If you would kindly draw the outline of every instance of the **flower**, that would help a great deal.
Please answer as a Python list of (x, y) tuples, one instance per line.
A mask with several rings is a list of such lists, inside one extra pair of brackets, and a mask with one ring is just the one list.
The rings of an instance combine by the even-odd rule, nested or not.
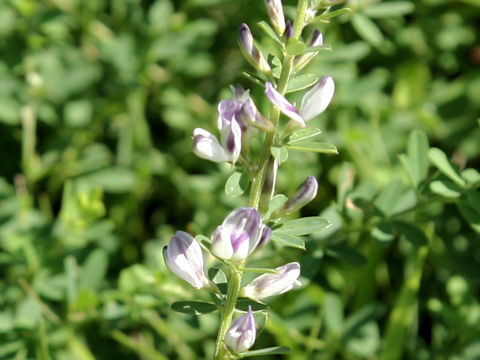
[(285, 30), (285, 19), (283, 9), (282, 0), (266, 0), (266, 4), (268, 13), (272, 24), (279, 35), (283, 34)]
[(233, 324), (228, 330), (225, 336), (225, 343), (234, 353), (238, 353), (243, 352), (247, 350), (252, 347), (255, 341), (256, 337), (256, 325), (251, 306), (249, 306), (248, 312), (244, 315), (237, 319)]
[(266, 85), (265, 93), (270, 102), (274, 105), (278, 107), (281, 112), (293, 120), (297, 122), (303, 126), (305, 126), (305, 121), (294, 106), (282, 95), (274, 88), (272, 82), (267, 82)]
[(333, 97), (335, 89), (335, 84), (333, 78), (329, 76), (323, 76), (317, 84), (312, 87), (304, 96), (302, 100), (299, 112), (302, 118), (307, 121), (315, 117), (323, 112), (327, 108), (331, 101)]
[(277, 274), (267, 273), (256, 278), (249, 284), (240, 291), (240, 296), (248, 297), (256, 301), (265, 298), (281, 294), (301, 285), (297, 278), (300, 276), (300, 265), (296, 262), (292, 262), (276, 268)]
[(244, 207), (233, 211), (226, 218), (221, 225), (219, 225), (212, 236), (212, 243), (211, 250), (214, 255), (225, 260), (231, 260), (236, 262), (240, 262), (247, 258), (255, 249), (269, 241), (271, 234), (271, 229), (262, 223), (261, 217), (256, 209), (248, 207)]
[(240, 50), (244, 55), (247, 60), (256, 68), (260, 71), (265, 74), (271, 74), (271, 69), (268, 63), (256, 45), (254, 41), (253, 36), (247, 24), (242, 23), (239, 28), (238, 38)]
[(296, 192), (283, 206), (280, 211), (285, 214), (289, 214), (301, 208), (307, 204), (315, 198), (317, 194), (318, 186), (318, 182), (314, 176), (308, 176), (302, 185), (298, 188)]
[(209, 286), (210, 282), (205, 273), (203, 253), (199, 244), (192, 236), (185, 232), (181, 231), (177, 231), (175, 235), (170, 241), (168, 245), (163, 250), (163, 256), (166, 264), (171, 271), (194, 287), (198, 289)]

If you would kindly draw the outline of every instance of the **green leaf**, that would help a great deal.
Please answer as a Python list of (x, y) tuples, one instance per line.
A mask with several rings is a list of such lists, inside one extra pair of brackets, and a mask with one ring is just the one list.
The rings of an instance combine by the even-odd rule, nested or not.
[(79, 282), (79, 288), (89, 289), (93, 291), (99, 290), (102, 284), (105, 280), (105, 277), (108, 266), (108, 255), (106, 251), (102, 249), (98, 249), (91, 252), (83, 265), (82, 275)]
[(227, 279), (225, 274), (222, 269), (213, 267), (209, 269), (208, 270), (208, 275), (211, 280), (216, 284), (218, 285), (219, 284), (227, 283)]
[(215, 304), (211, 303), (196, 301), (182, 301), (180, 302), (176, 302), (171, 305), (172, 310), (182, 313), (190, 315), (200, 315), (213, 312), (213, 311), (217, 310), (217, 306)]
[(461, 174), (462, 178), (463, 178), (470, 184), (475, 185), (480, 184), (480, 174), (476, 169), (470, 168), (466, 168), (468, 169), (463, 170)]
[(352, 248), (339, 244), (334, 245), (327, 246), (326, 253), (327, 255), (355, 266), (364, 266), (367, 262), (365, 256), (360, 253), (356, 250)]
[(277, 243), (278, 243), (283, 246), (291, 247), (300, 249), (305, 250), (305, 243), (303, 239), (301, 237), (293, 235), (288, 234), (280, 233), (274, 231), (273, 230), (271, 240)]
[(453, 199), (459, 198), (462, 194), (462, 189), (454, 183), (449, 181), (446, 178), (441, 180), (436, 180), (431, 182), (429, 187), (432, 192), (446, 198)]
[(448, 177), (457, 184), (462, 187), (465, 187), (465, 181), (460, 175), (458, 171), (456, 170), (448, 159), (445, 153), (441, 150), (437, 148), (431, 148), (428, 154), (429, 158), (433, 165), (439, 169), (442, 173)]
[(397, 221), (393, 223), (396, 232), (406, 240), (416, 246), (422, 246), (427, 244), (427, 239), (424, 233), (420, 228), (415, 225), (401, 221)]
[(305, 141), (305, 140), (318, 135), (321, 134), (321, 130), (315, 127), (304, 127), (302, 128), (296, 129), (288, 138), (288, 144), (292, 144)]
[(296, 142), (293, 144), (284, 145), (287, 149), (297, 151), (304, 151), (320, 153), (329, 154), (338, 154), (338, 151), (335, 145), (327, 143), (313, 142)]
[(401, 155), (400, 158), (402, 162), (409, 174), (415, 187), (418, 187), (422, 181), (426, 178), (428, 171), (429, 164), (428, 157), (428, 152), (429, 146), (428, 139), (424, 132), (420, 131), (413, 131), (409, 137), (407, 148), (407, 156)]
[(272, 146), (271, 148), (271, 152), (272, 156), (276, 159), (279, 165), (280, 165), (286, 161), (287, 161), (288, 157), (288, 150), (283, 147)]
[(242, 311), (247, 312), (250, 305), (252, 307), (252, 311), (261, 311), (268, 310), (269, 306), (265, 304), (256, 302), (250, 299), (244, 298), (239, 298), (236, 303), (235, 308)]
[(286, 47), (286, 51), (288, 55), (302, 55), (305, 51), (307, 47), (304, 43), (298, 40), (296, 40), (290, 39)]
[(309, 87), (313, 85), (318, 81), (318, 77), (313, 74), (307, 73), (291, 78), (287, 86), (286, 93), (296, 92), (297, 91), (302, 90)]
[(325, 21), (345, 14), (350, 12), (352, 8), (343, 8), (330, 12), (325, 12), (318, 16), (314, 18), (311, 22), (312, 23), (324, 22)]
[(274, 230), (274, 233), (280, 234), (297, 235), (307, 235), (312, 233), (321, 231), (325, 229), (331, 225), (329, 221), (323, 218), (315, 216), (316, 217), (306, 217), (285, 222), (282, 226)]
[(230, 175), (225, 184), (225, 192), (227, 196), (234, 197), (240, 196), (245, 191), (241, 183), (242, 181), (242, 173), (237, 171)]
[(283, 44), (281, 40), (278, 36), (274, 29), (266, 22), (262, 20), (262, 21), (259, 22), (258, 25), (270, 38), (280, 45), (284, 45)]
[(269, 207), (267, 211), (264, 216), (264, 219), (269, 219), (274, 211), (278, 209), (285, 204), (288, 200), (286, 196), (282, 194), (277, 194), (279, 195), (276, 195), (270, 200)]
[(100, 170), (88, 175), (83, 176), (77, 180), (87, 185), (99, 186), (107, 192), (114, 193), (123, 193), (128, 192), (135, 188), (136, 182), (135, 175), (131, 169), (120, 167), (113, 167)]
[(374, 202), (375, 206), (386, 216), (394, 215), (394, 209), (399, 199), (403, 192), (404, 186), (401, 180), (395, 177), (385, 188), (383, 188), (377, 197)]
[(478, 191), (472, 190), (468, 190), (466, 193), (467, 197), (466, 199), (467, 201), (470, 205), (476, 212), (479, 216), (480, 214), (480, 194)]
[(356, 32), (364, 39), (371, 44), (378, 47), (383, 43), (384, 39), (383, 34), (374, 22), (368, 17), (361, 13), (356, 13), (352, 16), (351, 21), (352, 25)]
[(364, 9), (364, 13), (370, 17), (375, 18), (381, 18), (401, 16), (412, 12), (416, 9), (413, 3), (408, 1), (392, 1), (388, 2), (374, 3), (369, 5)]
[(378, 225), (372, 229), (371, 234), (374, 239), (379, 243), (383, 245), (390, 243), (394, 238), (393, 229), (391, 223), (387, 222), (383, 222)]
[(474, 211), (474, 209), (470, 206), (468, 202), (461, 200), (463, 201), (459, 201), (457, 205), (462, 215), (467, 222), (474, 231), (480, 234), (480, 215)]
[(343, 332), (344, 324), (343, 305), (341, 299), (337, 294), (331, 293), (327, 293), (325, 296), (324, 305), (323, 303), (324, 311), (323, 310), (324, 315), (325, 325), (329, 333), (332, 333), (338, 336), (341, 336)]
[(288, 354), (291, 350), (287, 347), (269, 347), (271, 348), (266, 348), (258, 350), (254, 350), (246, 352), (241, 353), (237, 354), (242, 357), (253, 357), (257, 356), (274, 355)]
[(324, 45), (321, 45), (309, 47), (304, 51), (306, 52), (310, 52), (327, 51), (332, 51), (332, 49), (331, 45), (327, 44), (322, 44)]

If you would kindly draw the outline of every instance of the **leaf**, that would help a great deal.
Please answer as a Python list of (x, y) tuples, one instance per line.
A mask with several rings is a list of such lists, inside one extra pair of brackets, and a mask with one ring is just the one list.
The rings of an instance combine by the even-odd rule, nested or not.
[(307, 73), (291, 78), (287, 86), (286, 93), (296, 92), (297, 91), (302, 90), (309, 87), (313, 85), (318, 81), (318, 77), (313, 74)]
[(266, 22), (262, 20), (262, 21), (259, 22), (258, 25), (272, 40), (280, 45), (282, 45), (282, 41), (281, 40), (278, 36), (274, 29)]
[(288, 55), (302, 55), (305, 51), (307, 47), (304, 43), (298, 40), (296, 40), (290, 39), (286, 47), (286, 51)]
[(455, 184), (456, 183), (451, 182), (446, 179), (441, 179), (443, 180), (436, 180), (431, 182), (429, 187), (432, 192), (446, 198), (453, 199), (459, 198), (462, 194), (461, 191), (462, 189)]
[(93, 291), (99, 290), (101, 286), (105, 279), (106, 272), (108, 268), (108, 255), (106, 251), (102, 249), (98, 249), (91, 252), (83, 265), (82, 274), (80, 278), (79, 284), (79, 288), (89, 289)]
[(358, 266), (364, 266), (367, 262), (366, 258), (360, 253), (354, 249), (343, 245), (338, 244), (336, 245), (331, 245), (327, 247), (326, 251), (327, 255), (328, 255), (339, 260), (347, 262), (351, 265)]
[(463, 170), (461, 174), (462, 178), (463, 178), (470, 184), (475, 185), (480, 184), (480, 174), (476, 169), (470, 168), (466, 168), (468, 169)]
[(395, 177), (385, 188), (384, 187), (374, 201), (374, 205), (386, 216), (389, 216), (395, 213), (393, 210), (395, 207), (397, 202), (401, 195), (403, 191), (404, 186), (401, 180)]
[(338, 336), (342, 335), (344, 326), (343, 305), (341, 299), (337, 294), (331, 293), (327, 293), (325, 296), (324, 305), (323, 303), (325, 325), (328, 330), (328, 332), (333, 333)]
[(271, 348), (266, 348), (258, 350), (254, 350), (246, 352), (241, 353), (237, 354), (242, 357), (253, 357), (257, 356), (274, 355), (288, 354), (291, 350), (287, 347), (269, 347)]
[(250, 306), (252, 307), (252, 311), (261, 311), (268, 310), (269, 306), (265, 304), (254, 301), (250, 299), (244, 298), (239, 298), (236, 303), (235, 308), (242, 311), (247, 312)]
[(379, 243), (383, 245), (390, 243), (394, 238), (393, 229), (392, 224), (387, 222), (383, 222), (378, 225), (372, 229), (371, 234), (374, 239)]
[(327, 44), (322, 44), (324, 45), (321, 45), (309, 47), (305, 50), (306, 53), (309, 52), (328, 51), (332, 51), (332, 49), (331, 45)]
[(217, 310), (217, 306), (215, 304), (211, 303), (196, 301), (182, 301), (180, 302), (176, 302), (171, 305), (172, 310), (182, 313), (190, 315), (200, 315), (213, 312), (213, 311)]
[(264, 216), (264, 219), (269, 219), (274, 211), (278, 209), (285, 204), (288, 200), (286, 196), (282, 194), (277, 194), (279, 195), (276, 195), (270, 200), (269, 207), (267, 211)]
[(275, 242), (281, 244), (279, 245), (296, 248), (303, 250), (305, 250), (305, 244), (304, 240), (300, 237), (298, 236), (281, 233), (279, 233), (274, 231), (273, 230), (271, 239)]
[(284, 147), (271, 146), (271, 152), (272, 156), (276, 159), (279, 165), (280, 165), (286, 161), (287, 161), (288, 157), (288, 150)]
[(131, 191), (136, 186), (136, 178), (134, 173), (130, 169), (121, 167), (110, 167), (112, 168), (103, 169), (81, 177), (77, 180), (88, 185), (99, 186), (107, 192), (114, 193), (123, 193)]
[(213, 267), (209, 269), (208, 270), (208, 276), (214, 283), (218, 285), (219, 284), (227, 283), (227, 279), (225, 274), (222, 269)]
[(413, 131), (409, 137), (407, 148), (407, 156), (401, 155), (400, 158), (402, 162), (409, 174), (415, 187), (418, 187), (421, 182), (426, 178), (428, 171), (429, 164), (428, 157), (428, 152), (429, 146), (428, 139), (424, 132), (418, 131)]
[(430, 160), (433, 165), (439, 169), (442, 173), (448, 177), (457, 184), (462, 187), (465, 187), (465, 181), (460, 175), (458, 171), (456, 170), (448, 159), (445, 153), (441, 150), (437, 148), (430, 148), (428, 155)]
[(297, 151), (304, 151), (320, 153), (329, 154), (338, 154), (338, 151), (335, 145), (327, 143), (313, 142), (296, 142), (293, 144), (284, 145), (286, 149)]
[(352, 8), (343, 8), (330, 12), (325, 12), (318, 16), (314, 18), (311, 22), (312, 23), (324, 22), (325, 21), (345, 14), (350, 12)]
[(297, 142), (301, 142), (305, 141), (305, 140), (318, 135), (321, 134), (321, 130), (315, 127), (305, 127), (295, 130), (288, 138), (287, 144), (292, 144)]
[(480, 215), (474, 211), (467, 201), (462, 201), (458, 202), (457, 206), (460, 211), (460, 212), (464, 218), (470, 226), (474, 231), (480, 234)]
[(231, 197), (235, 197), (239, 196), (245, 192), (244, 188), (242, 188), (241, 179), (242, 181), (242, 173), (237, 171), (230, 175), (225, 184), (225, 191), (226, 195)]
[(415, 225), (401, 221), (394, 221), (393, 225), (396, 231), (401, 236), (406, 240), (412, 244), (416, 246), (422, 246), (427, 244), (427, 239), (424, 233), (420, 228)]
[(315, 216), (316, 217), (306, 217), (285, 222), (282, 226), (274, 230), (274, 233), (280, 234), (297, 235), (307, 235), (312, 233), (321, 231), (325, 229), (331, 225), (329, 221), (323, 218)]
[(352, 25), (356, 32), (364, 39), (371, 44), (378, 47), (383, 43), (384, 39), (383, 34), (374, 22), (368, 17), (361, 13), (356, 13), (352, 16), (351, 21)]
[(408, 1), (396, 1), (392, 2), (373, 3), (364, 8), (364, 13), (370, 17), (375, 18), (381, 18), (401, 16), (413, 12), (415, 8), (414, 4)]

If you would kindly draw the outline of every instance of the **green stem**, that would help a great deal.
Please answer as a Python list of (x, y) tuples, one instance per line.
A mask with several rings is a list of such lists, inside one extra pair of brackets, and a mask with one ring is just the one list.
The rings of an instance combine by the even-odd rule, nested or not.
[(224, 360), (228, 359), (228, 355), (227, 350), (224, 343), (224, 339), (228, 329), (229, 329), (232, 319), (235, 306), (238, 296), (240, 289), (242, 273), (236, 268), (232, 266), (231, 269), (231, 275), (226, 299), (222, 314), (221, 322), (220, 327), (218, 334), (216, 343), (215, 358), (217, 360)]
[[(249, 202), (249, 206), (258, 209), (262, 192), (263, 185), (266, 174), (267, 165), (271, 156), (271, 147), (275, 141), (277, 136), (277, 128), (280, 115), (280, 111), (276, 106), (272, 110), (270, 117), (270, 121), (274, 124), (274, 131), (266, 135), (262, 153), (258, 163), (257, 173), (253, 178)], [(289, 79), (293, 71), (293, 64), (294, 56), (285, 54), (282, 65), (282, 71), (278, 82), (277, 91), (284, 96), (288, 83)], [(293, 39), (298, 40), (305, 24), (305, 18), (308, 7), (308, 0), (300, 0), (298, 4), (296, 16), (294, 22), (294, 34)]]

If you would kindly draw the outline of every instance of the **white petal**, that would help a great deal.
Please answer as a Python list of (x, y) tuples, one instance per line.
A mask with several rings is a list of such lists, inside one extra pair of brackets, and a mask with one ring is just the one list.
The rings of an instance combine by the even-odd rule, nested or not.
[(274, 88), (271, 82), (266, 82), (266, 88), (265, 93), (270, 102), (279, 108), (280, 111), (291, 119), (295, 121), (304, 126), (305, 126), (305, 121), (294, 106), (282, 95)]
[(209, 132), (205, 130), (197, 127), (194, 131), (194, 137), (193, 150), (194, 154), (201, 158), (215, 162), (219, 163), (224, 162), (230, 161), (230, 156), (226, 151), (220, 144), (218, 140), (214, 135)]
[(333, 78), (329, 76), (324, 76), (321, 80), (306, 93), (303, 98), (300, 108), (300, 114), (305, 121), (312, 119), (323, 112), (327, 108), (331, 101), (333, 97), (335, 90), (335, 84)]

